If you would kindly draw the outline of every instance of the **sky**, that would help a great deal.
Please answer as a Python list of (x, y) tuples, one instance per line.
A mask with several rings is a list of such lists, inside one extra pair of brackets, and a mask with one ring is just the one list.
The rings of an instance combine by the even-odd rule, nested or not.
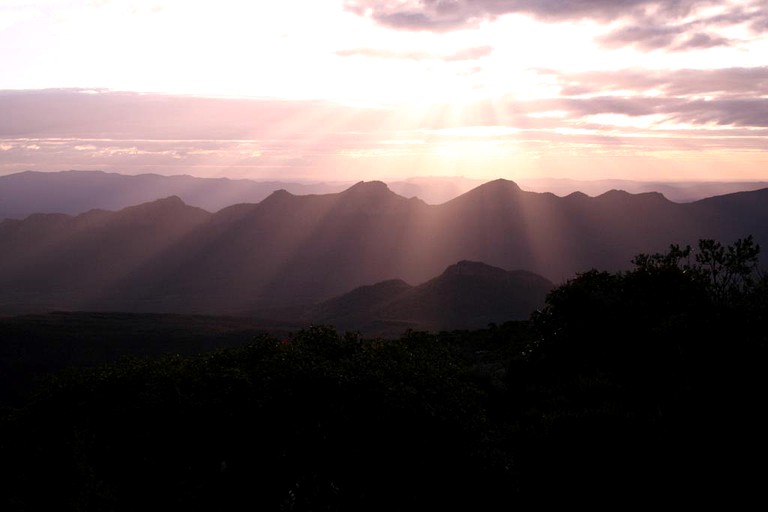
[(483, 179), (543, 178), (665, 180), (768, 180), (768, 3), (764, 0), (284, 0), (277, 2), (222, 0), (0, 0), (0, 175), (29, 170), (94, 169), (125, 173), (191, 174), (195, 176), (316, 181), (399, 179), (414, 176), (460, 176)]

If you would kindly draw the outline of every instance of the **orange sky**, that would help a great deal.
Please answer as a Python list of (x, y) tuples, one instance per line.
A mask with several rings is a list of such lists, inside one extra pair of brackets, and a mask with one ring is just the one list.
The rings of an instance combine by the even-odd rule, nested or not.
[(421, 175), (461, 175), (480, 179), (538, 177), (715, 180), (768, 179), (768, 36), (768, 4), (764, 1), (654, 0), (583, 0), (567, 2), (524, 0), (244, 1), (4, 0), (0, 10), (0, 175), (24, 170), (99, 169), (119, 172), (316, 180), (389, 179)]

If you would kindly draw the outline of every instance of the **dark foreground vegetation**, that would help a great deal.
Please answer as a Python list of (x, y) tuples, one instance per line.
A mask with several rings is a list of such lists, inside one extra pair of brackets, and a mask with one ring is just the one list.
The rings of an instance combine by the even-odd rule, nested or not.
[(232, 337), (233, 346), (195, 354), (124, 358), (116, 362), (55, 372), (24, 398), (8, 401), (3, 411), (0, 438), (3, 510), (510, 510), (559, 503), (609, 504), (622, 511), (635, 505), (763, 498), (766, 474), (766, 342), (768, 338), (768, 280), (757, 271), (758, 247), (748, 238), (728, 247), (706, 240), (694, 251), (673, 246), (667, 254), (637, 256), (633, 270), (624, 273), (586, 272), (551, 292), (545, 308), (526, 322), (512, 322), (480, 330), (433, 333), (408, 332), (396, 340), (369, 339), (316, 326), (285, 336)]

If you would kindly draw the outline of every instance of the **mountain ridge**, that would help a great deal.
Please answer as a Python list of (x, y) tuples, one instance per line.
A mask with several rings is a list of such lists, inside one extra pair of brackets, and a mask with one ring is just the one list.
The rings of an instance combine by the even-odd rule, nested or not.
[(423, 283), (461, 260), (480, 261), (493, 267), (524, 269), (557, 283), (595, 267), (610, 271), (626, 269), (637, 253), (663, 252), (673, 243), (694, 245), (700, 238), (713, 238), (728, 243), (751, 234), (763, 247), (768, 245), (768, 189), (728, 195), (684, 204), (671, 202), (656, 194), (634, 194), (616, 191), (605, 196), (559, 196), (526, 191), (510, 180), (496, 180), (439, 206), (397, 195), (383, 182), (360, 182), (346, 191), (324, 194), (296, 195), (278, 190), (259, 203), (234, 205), (214, 213), (186, 204), (181, 197), (171, 197), (114, 211), (95, 210), (76, 216), (45, 214), (0, 221), (0, 311), (67, 309), (125, 310), (138, 312), (244, 314), (268, 307), (309, 305), (347, 292), (358, 286), (397, 278), (407, 283)]
[[(273, 192), (282, 189), (294, 195), (328, 194), (346, 191), (357, 183), (351, 181), (306, 183), (285, 181), (220, 178), (201, 178), (189, 175), (168, 176), (156, 174), (123, 175), (115, 172), (70, 170), (54, 172), (24, 171), (0, 176), (0, 218), (22, 218), (32, 213), (55, 213), (78, 214), (95, 208), (111, 211), (165, 197), (177, 195), (190, 205), (214, 212), (236, 204), (261, 202)], [(754, 190), (768, 187), (768, 182), (650, 182), (623, 180), (574, 180), (543, 178), (515, 178), (515, 183), (523, 190), (540, 193), (549, 193), (561, 198), (578, 191), (593, 198), (611, 189), (622, 189), (633, 194), (654, 191), (662, 193), (671, 201), (682, 203), (733, 192)], [(425, 177), (386, 181), (390, 190), (405, 198), (417, 198), (430, 205), (443, 204), (487, 182), (482, 180), (457, 177)]]

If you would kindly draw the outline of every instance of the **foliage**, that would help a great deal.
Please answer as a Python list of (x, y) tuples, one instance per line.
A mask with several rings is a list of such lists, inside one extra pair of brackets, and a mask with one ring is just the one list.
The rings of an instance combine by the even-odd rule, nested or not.
[[(464, 373), (463, 363), (429, 334), (410, 333), (397, 341), (365, 341), (355, 334), (340, 335), (330, 328), (312, 327), (286, 339), (263, 337), (246, 346), (190, 357), (133, 358), (91, 369), (71, 370), (53, 376), (30, 404), (7, 421), (3, 438), (16, 440), (2, 447), (4, 459), (16, 466), (10, 509), (105, 510), (171, 509), (228, 510), (249, 507), (289, 510), (385, 509), (399, 506), (405, 499), (415, 504), (470, 500), (488, 493), (488, 468), (499, 465), (484, 448), (486, 427), (481, 392)], [(48, 490), (44, 493), (35, 492), (42, 483)]]
[[(593, 443), (590, 466), (583, 463), (587, 454), (580, 454), (580, 475), (584, 478), (616, 476), (606, 468), (624, 467), (614, 459), (618, 447), (628, 448), (628, 435), (641, 451), (632, 453), (633, 469), (624, 475), (658, 487), (659, 477), (677, 490), (734, 486), (739, 479), (754, 482), (743, 453), (765, 453), (765, 445), (758, 431), (766, 426), (763, 417), (767, 383), (765, 371), (768, 310), (766, 277), (758, 271), (758, 248), (750, 237), (726, 247), (712, 240), (701, 240), (695, 253), (688, 247), (671, 246), (667, 254), (638, 255), (631, 271), (613, 274), (593, 270), (580, 275), (550, 293), (545, 308), (533, 317), (538, 332), (526, 365), (511, 368), (509, 372), (525, 370), (524, 376), (509, 381), (542, 391), (537, 403), (554, 419), (545, 437), (549, 446), (558, 446), (557, 458), (580, 443)], [(571, 480), (578, 488), (585, 483), (580, 477)], [(666, 461), (657, 466), (653, 459)]]
[(544, 309), (525, 322), (511, 322), (479, 330), (429, 333), (409, 331), (396, 340), (369, 339), (317, 325), (289, 335), (257, 335), (244, 344), (198, 354), (131, 357), (90, 367), (79, 366), (50, 375), (27, 401), (6, 409), (0, 419), (0, 462), (6, 475), (0, 495), (2, 510), (244, 510), (326, 510), (540, 508), (560, 502), (636, 504), (643, 500), (709, 498), (712, 491), (756, 496), (766, 475), (755, 463), (768, 455), (765, 442), (766, 338), (768, 331), (768, 281), (758, 270), (758, 248), (749, 238), (725, 247), (714, 241), (702, 241), (696, 250), (672, 246), (667, 254), (637, 255), (632, 271), (617, 273), (589, 270), (550, 292)]
[(690, 246), (681, 249), (679, 245), (671, 245), (667, 253), (650, 255), (640, 254), (632, 261), (636, 267), (635, 272), (646, 273), (665, 271), (669, 272), (680, 271), (693, 279), (700, 280), (708, 289), (713, 298), (719, 301), (733, 300), (742, 295), (750, 293), (762, 277), (759, 270), (759, 258), (760, 248), (751, 235), (743, 239), (736, 240), (733, 245), (724, 246), (718, 241), (710, 239), (699, 240), (697, 251), (692, 262), (691, 257), (692, 250)]

